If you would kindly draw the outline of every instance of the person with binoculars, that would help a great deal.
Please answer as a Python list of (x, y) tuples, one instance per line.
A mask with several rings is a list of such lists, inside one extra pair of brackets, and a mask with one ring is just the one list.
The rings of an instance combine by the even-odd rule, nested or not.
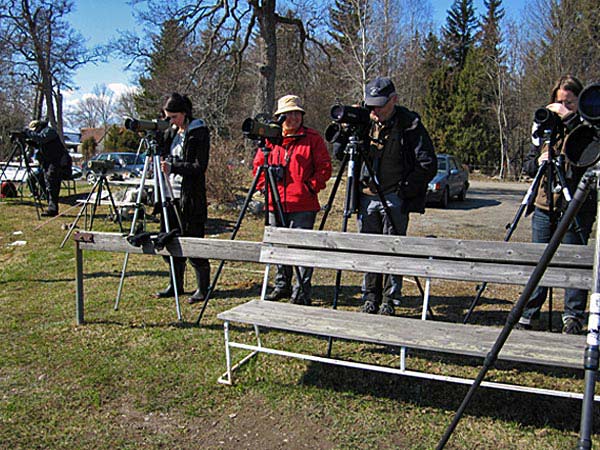
[[(524, 162), (524, 170), (530, 177), (535, 177), (541, 165), (545, 163), (551, 163), (552, 158), (563, 158), (565, 138), (581, 121), (578, 112), (578, 97), (583, 89), (583, 84), (574, 76), (566, 75), (557, 80), (551, 92), (550, 104), (545, 107), (556, 120), (556, 141), (543, 142), (540, 135), (542, 126), (534, 123), (533, 145)], [(550, 188), (554, 193), (551, 200), (548, 195), (548, 177), (544, 174), (535, 196), (535, 207), (532, 218), (532, 241), (536, 243), (549, 243), (554, 227), (567, 206), (565, 198), (552, 187), (553, 180), (550, 180)], [(562, 333), (581, 334), (583, 330), (583, 323), (587, 300), (587, 289), (565, 289)], [(591, 190), (576, 217), (576, 221), (571, 225), (562, 242), (569, 244), (586, 245), (596, 216), (596, 190)], [(516, 329), (533, 329), (532, 322), (539, 318), (541, 308), (547, 297), (548, 288), (539, 286), (528, 301)], [(565, 158), (564, 175), (569, 192), (573, 194), (586, 169), (577, 166)], [(551, 154), (553, 146), (556, 150), (557, 155)]]
[[(323, 139), (317, 131), (305, 126), (303, 122), (305, 112), (300, 97), (293, 95), (285, 95), (278, 100), (275, 116), (277, 122), (281, 122), (282, 134), (281, 139), (267, 139), (266, 146), (269, 150), (268, 163), (276, 181), (284, 221), (286, 226), (294, 228), (313, 229), (316, 215), (320, 208), (318, 193), (324, 188), (332, 173), (331, 159)], [(264, 299), (273, 301), (291, 297), (293, 303), (311, 305), (311, 286), (312, 268), (299, 267), (297, 273), (301, 279), (296, 281), (292, 289), (292, 266), (277, 266), (274, 288)], [(269, 189), (269, 221), (271, 225), (282, 226), (276, 212), (275, 200)], [(264, 153), (257, 150), (253, 163), (254, 176), (264, 163)], [(258, 181), (256, 189), (260, 191), (265, 188), (265, 180), (263, 172)], [(280, 120), (285, 114), (285, 121)]]
[[(437, 169), (437, 160), (432, 142), (417, 113), (396, 105), (398, 97), (394, 84), (389, 77), (377, 77), (365, 86), (365, 106), (370, 112), (370, 146), (368, 153), (376, 180), (371, 180), (363, 165), (360, 182), (358, 225), (359, 233), (391, 234), (406, 235), (410, 212), (424, 213), (427, 188), (429, 181), (435, 176)], [(394, 315), (394, 300), (400, 300), (403, 279), (399, 276), (365, 273), (362, 289), (363, 306), (360, 311), (371, 314)], [(376, 191), (377, 182), (381, 190), (392, 217), (387, 217), (381, 200)]]
[[(162, 158), (161, 169), (170, 180), (175, 199), (179, 199), (181, 210), (181, 225), (180, 236), (204, 238), (207, 218), (207, 203), (205, 174), (209, 160), (210, 137), (208, 129), (203, 121), (193, 117), (191, 100), (186, 96), (174, 92), (166, 101), (163, 108), (164, 114), (171, 124), (165, 131), (159, 143)], [(193, 304), (203, 301), (210, 285), (210, 269), (209, 260), (202, 258), (189, 258), (196, 275), (197, 288), (187, 302)], [(182, 257), (174, 257), (174, 270), (178, 293), (183, 292), (186, 259)], [(165, 289), (154, 294), (156, 298), (175, 297), (175, 289), (172, 282)], [(169, 223), (173, 229), (179, 226), (175, 210), (171, 207), (167, 211)], [(161, 222), (161, 231), (165, 231), (164, 218)]]
[(49, 125), (47, 121), (35, 120), (29, 123), (29, 127), (23, 131), (24, 138), (31, 142), (37, 147), (36, 156), (44, 172), (44, 180), (47, 192), (48, 204), (47, 210), (41, 214), (44, 216), (53, 217), (58, 215), (59, 209), (59, 199), (61, 183), (62, 179), (69, 179), (72, 174), (72, 159), (68, 151), (56, 130)]

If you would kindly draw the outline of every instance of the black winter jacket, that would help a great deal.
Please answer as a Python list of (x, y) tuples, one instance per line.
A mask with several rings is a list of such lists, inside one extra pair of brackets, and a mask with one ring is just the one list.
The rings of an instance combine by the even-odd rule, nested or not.
[(372, 123), (370, 135), (372, 144), (369, 153), (381, 187), (385, 194), (396, 190), (398, 194), (404, 201), (403, 209), (407, 212), (424, 212), (428, 184), (437, 172), (437, 159), (431, 139), (420, 119), (418, 114), (403, 107), (396, 106), (392, 118), (383, 124)]
[[(198, 222), (207, 222), (207, 202), (205, 173), (207, 169), (209, 158), (210, 138), (208, 129), (201, 119), (192, 119), (186, 131), (183, 143), (183, 155), (181, 160), (172, 160), (171, 173), (182, 176), (181, 196), (182, 221), (185, 235), (189, 227)], [(170, 153), (171, 144), (177, 133), (177, 129), (171, 128), (164, 133), (164, 141), (160, 143), (162, 155), (167, 157)]]

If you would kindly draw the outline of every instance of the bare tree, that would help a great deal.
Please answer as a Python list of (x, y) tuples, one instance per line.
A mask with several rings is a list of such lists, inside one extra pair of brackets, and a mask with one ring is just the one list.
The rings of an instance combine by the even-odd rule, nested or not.
[[(306, 41), (314, 41), (311, 31), (306, 29), (301, 19), (280, 14), (277, 10), (277, 0), (248, 0), (244, 3), (216, 0), (212, 3), (200, 1), (193, 2), (177, 1), (166, 3), (157, 0), (139, 1), (134, 0), (133, 4), (138, 7), (138, 16), (141, 21), (158, 28), (167, 20), (171, 20), (185, 27), (186, 33), (182, 40), (194, 35), (203, 35), (203, 52), (198, 56), (196, 66), (187, 74), (190, 88), (199, 82), (198, 76), (214, 57), (226, 55), (235, 62), (232, 82), (228, 88), (232, 91), (242, 67), (242, 58), (254, 36), (261, 41), (262, 58), (259, 69), (259, 87), (256, 108), (257, 112), (272, 113), (275, 97), (275, 83), (277, 72), (277, 27), (283, 24), (296, 27), (303, 46)], [(121, 52), (130, 59), (130, 63), (150, 57), (151, 53), (140, 38), (129, 32), (121, 37)]]
[(82, 36), (72, 29), (64, 18), (72, 11), (73, 2), (69, 0), (6, 0), (0, 3), (0, 44), (9, 46), (13, 51), (13, 71), (22, 74), (34, 85), (37, 91), (34, 118), (40, 118), (44, 111), (52, 125), (62, 132), (62, 95), (61, 90), (70, 86), (72, 72), (78, 67), (99, 57), (99, 53), (86, 51)]

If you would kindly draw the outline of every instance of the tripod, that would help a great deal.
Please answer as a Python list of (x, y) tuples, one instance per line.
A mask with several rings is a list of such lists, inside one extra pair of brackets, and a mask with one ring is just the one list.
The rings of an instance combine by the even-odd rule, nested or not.
[(11, 152), (0, 173), (0, 182), (6, 177), (6, 172), (14, 158), (18, 158), (19, 164), (17, 171), (22, 170), (23, 165), (25, 167), (25, 171), (20, 180), (14, 180), (22, 183), (26, 180), (29, 188), (34, 200), (34, 204), (36, 208), (36, 212), (38, 219), (41, 219), (40, 211), (43, 209), (41, 202), (41, 193), (39, 190), (43, 184), (42, 184), (38, 174), (32, 168), (29, 161), (29, 156), (26, 150), (26, 145), (22, 136), (12, 135), (11, 140), (13, 143), (13, 147)]
[[(348, 142), (345, 147), (344, 152), (344, 157), (341, 163), (335, 182), (324, 210), (324, 214), (318, 229), (323, 230), (341, 181), (342, 176), (346, 166), (348, 167), (342, 226), (342, 232), (346, 232), (349, 218), (356, 209), (358, 182), (356, 178), (357, 167), (357, 163), (359, 159), (364, 162), (371, 180), (372, 180), (378, 197), (386, 216), (389, 220), (394, 234), (398, 234), (398, 228), (395, 222), (389, 206), (386, 200), (370, 160), (364, 153), (364, 142), (356, 133), (352, 133), (348, 138)], [(342, 270), (336, 272), (333, 303), (332, 308), (336, 309), (341, 290), (341, 278)], [(328, 355), (331, 355), (332, 339), (331, 336), (328, 340)], [(422, 296), (424, 293), (418, 278), (415, 279)], [(428, 307), (428, 310), (433, 317), (432, 310)]]
[[(144, 207), (142, 202), (142, 198), (145, 185), (146, 175), (151, 162), (152, 163), (154, 182), (154, 205), (160, 204), (166, 235), (168, 237), (172, 237), (177, 230), (171, 228), (168, 212), (169, 208), (173, 208), (179, 229), (182, 230), (182, 223), (178, 205), (174, 200), (172, 188), (167, 177), (161, 169), (161, 161), (160, 156), (157, 151), (157, 143), (149, 132), (146, 137), (142, 138), (138, 150), (138, 154), (141, 149), (145, 149), (146, 157), (145, 155), (144, 166), (134, 208), (134, 212), (128, 240), (133, 245), (143, 245), (144, 241), (137, 241), (135, 238), (138, 229), (137, 225), (139, 217), (140, 211), (144, 212)], [(182, 317), (179, 300), (179, 289), (176, 277), (175, 264), (174, 256), (169, 255), (169, 262), (170, 276), (174, 292), (176, 311), (178, 320), (182, 322)], [(114, 310), (118, 310), (121, 295), (127, 266), (130, 253), (126, 253), (123, 264), (117, 295), (115, 301)], [(156, 248), (164, 246), (165, 242), (162, 239), (154, 244)]]
[[(503, 240), (508, 242), (516, 229), (517, 225), (524, 214), (529, 214), (529, 210), (532, 206), (543, 176), (548, 173), (548, 165), (554, 165), (552, 172), (556, 179), (554, 186), (550, 188), (552, 192), (560, 191), (568, 205), (572, 199), (564, 173), (564, 155), (560, 155), (552, 160), (546, 160), (541, 163), (536, 174), (525, 195), (512, 221), (505, 226), (507, 230)], [(487, 282), (483, 282), (479, 287), (477, 292), (469, 307), (468, 311), (463, 320), (464, 325), (468, 322), (481, 297), (487, 286)], [(585, 240), (578, 220), (576, 216), (573, 225), (574, 230), (579, 236), (582, 244)], [(552, 289), (549, 287), (549, 318), (548, 327), (551, 331), (552, 323)]]
[(89, 229), (92, 229), (97, 208), (101, 202), (104, 188), (106, 189), (112, 209), (116, 217), (121, 232), (124, 232), (123, 228), (121, 218), (111, 191), (108, 179), (106, 175), (108, 168), (102, 167), (100, 175), (93, 186), (90, 192), (79, 211), (75, 219), (71, 224), (59, 248), (63, 248), (66, 242), (74, 230), (83, 214), (86, 214), (86, 226), (87, 224), (87, 209), (90, 204), (91, 206), (91, 212), (90, 216)]
[[(244, 217), (248, 208), (261, 176), (265, 175), (264, 194), (265, 202), (264, 206), (265, 216), (265, 226), (270, 225), (269, 214), (269, 191), (272, 192), (276, 217), (282, 227), (287, 227), (286, 221), (283, 213), (283, 209), (273, 169), (269, 162), (269, 157), (271, 150), (266, 145), (265, 138), (260, 138), (258, 146), (263, 155), (263, 164), (258, 168), (246, 197), (239, 215), (230, 236), (230, 240), (234, 240), (239, 230)], [(215, 288), (225, 262), (222, 260), (217, 269), (206, 295), (200, 312), (196, 321), (196, 325), (199, 325), (211, 296)], [(266, 266), (263, 287), (261, 294), (261, 300), (265, 297), (269, 269), (269, 265)], [(300, 288), (303, 289), (301, 276), (298, 267), (294, 266), (294, 272), (297, 278)]]
[[(541, 257), (534, 269), (518, 300), (509, 313), (505, 324), (491, 350), (486, 356), (482, 367), (441, 439), (436, 448), (440, 450), (444, 448), (476, 390), (480, 385), (488, 371), (494, 364), (503, 346), (521, 315), (531, 295), (541, 279), (549, 263), (589, 193), (592, 185), (598, 181), (598, 174), (589, 168), (580, 181), (571, 202), (564, 214)], [(599, 261), (598, 263), (600, 249), (598, 243), (600, 233), (597, 229), (596, 240), (596, 251), (594, 263), (594, 282), (588, 329), (588, 336), (584, 359), (585, 377), (585, 389), (582, 410), (580, 438), (578, 444), (580, 449), (591, 449), (591, 429), (593, 401), (600, 352), (598, 347), (600, 322), (600, 283), (598, 279)]]

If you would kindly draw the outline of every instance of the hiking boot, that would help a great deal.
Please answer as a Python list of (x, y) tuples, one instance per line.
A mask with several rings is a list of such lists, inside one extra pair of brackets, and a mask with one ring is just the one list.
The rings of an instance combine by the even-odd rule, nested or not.
[(291, 294), (291, 293), (290, 289), (283, 289), (275, 287), (271, 293), (265, 296), (265, 300), (272, 301), (277, 301), (281, 299), (289, 298)]
[(376, 303), (372, 301), (368, 300), (366, 301), (365, 301), (361, 308), (361, 312), (369, 314), (376, 314), (378, 310), (378, 307)]
[(533, 329), (531, 324), (527, 324), (519, 322), (517, 322), (514, 327), (515, 330), (531, 330)]
[(378, 313), (380, 315), (393, 316), (395, 311), (394, 312), (394, 307), (389, 303), (383, 303), (380, 307)]
[(562, 333), (569, 334), (574, 334), (576, 335), (583, 334), (583, 326), (581, 322), (577, 319), (572, 317), (567, 317), (564, 321), (563, 327), (562, 329)]

